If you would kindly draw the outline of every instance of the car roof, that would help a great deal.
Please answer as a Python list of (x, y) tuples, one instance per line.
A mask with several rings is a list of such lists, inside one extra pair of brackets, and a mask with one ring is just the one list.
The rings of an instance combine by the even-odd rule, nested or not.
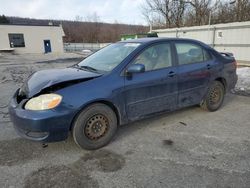
[(119, 42), (126, 43), (146, 43), (154, 41), (159, 41), (164, 40), (165, 41), (167, 39), (171, 39), (169, 38), (165, 38), (151, 37), (147, 37), (149, 38), (144, 38), (132, 39), (121, 41)]
[(203, 46), (209, 47), (210, 48), (209, 46), (202, 42), (197, 40), (185, 38), (178, 38), (170, 37), (172, 38), (168, 37), (147, 37), (149, 38), (144, 38), (132, 39), (121, 41), (119, 42), (124, 43), (141, 43), (145, 44), (154, 42), (158, 41), (156, 42), (165, 41), (183, 41), (183, 42), (185, 41), (194, 42), (199, 44)]
[(154, 41), (164, 41), (168, 40), (183, 41), (189, 41), (200, 42), (200, 41), (192, 39), (184, 38), (176, 38), (170, 37), (172, 38), (168, 37), (147, 37), (149, 38), (144, 38), (132, 39), (120, 41), (120, 42), (125, 43), (146, 43)]

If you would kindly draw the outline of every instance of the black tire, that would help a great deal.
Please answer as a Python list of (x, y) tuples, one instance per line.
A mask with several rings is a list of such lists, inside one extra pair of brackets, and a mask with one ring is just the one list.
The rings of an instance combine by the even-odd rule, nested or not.
[(214, 81), (209, 88), (207, 93), (204, 99), (201, 101), (200, 105), (202, 109), (213, 112), (219, 109), (223, 103), (225, 93), (225, 89), (223, 84), (222, 83), (218, 81)]
[(116, 115), (112, 109), (106, 105), (101, 103), (97, 103), (91, 105), (86, 108), (79, 114), (74, 122), (72, 132), (74, 140), (80, 147), (86, 149), (90, 150), (94, 150), (102, 147), (108, 144), (112, 139), (116, 132), (117, 128), (117, 120)]

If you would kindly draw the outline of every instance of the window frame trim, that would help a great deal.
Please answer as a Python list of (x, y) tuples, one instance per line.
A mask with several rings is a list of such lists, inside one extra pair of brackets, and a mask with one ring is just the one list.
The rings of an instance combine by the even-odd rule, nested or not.
[[(8, 33), (9, 42), (10, 48), (24, 48), (26, 47), (24, 35), (24, 33)], [(11, 35), (22, 35), (23, 40), (24, 44), (24, 46), (12, 46), (14, 47), (11, 46), (11, 42), (12, 42), (10, 38)]]

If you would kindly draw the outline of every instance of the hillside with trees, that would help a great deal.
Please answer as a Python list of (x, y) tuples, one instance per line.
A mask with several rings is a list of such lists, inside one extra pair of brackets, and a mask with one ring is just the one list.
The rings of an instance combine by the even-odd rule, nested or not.
[[(76, 21), (60, 20), (56, 20), (36, 19), (16, 17), (3, 17), (5, 22), (0, 22), (1, 23), (32, 25), (57, 25), (61, 24), (63, 28), (65, 33), (64, 42), (92, 43), (99, 43), (112, 42), (119, 41), (122, 34), (129, 34), (144, 33), (149, 31), (149, 27), (138, 25), (131, 25), (115, 23), (111, 24), (109, 23), (105, 23), (101, 22), (97, 16), (93, 14), (93, 16), (89, 18), (85, 21), (81, 21), (81, 17), (76, 17)], [(8, 20), (6, 22), (5, 18)]]
[(1, 23), (4, 24), (8, 24), (9, 22), (9, 21), (6, 17), (5, 15), (0, 15), (0, 25)]

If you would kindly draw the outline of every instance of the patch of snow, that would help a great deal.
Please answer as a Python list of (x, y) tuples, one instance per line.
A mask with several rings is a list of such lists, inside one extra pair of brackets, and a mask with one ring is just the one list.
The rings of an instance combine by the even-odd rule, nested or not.
[(235, 90), (245, 91), (250, 92), (250, 67), (242, 67), (237, 69), (238, 81), (235, 87)]

